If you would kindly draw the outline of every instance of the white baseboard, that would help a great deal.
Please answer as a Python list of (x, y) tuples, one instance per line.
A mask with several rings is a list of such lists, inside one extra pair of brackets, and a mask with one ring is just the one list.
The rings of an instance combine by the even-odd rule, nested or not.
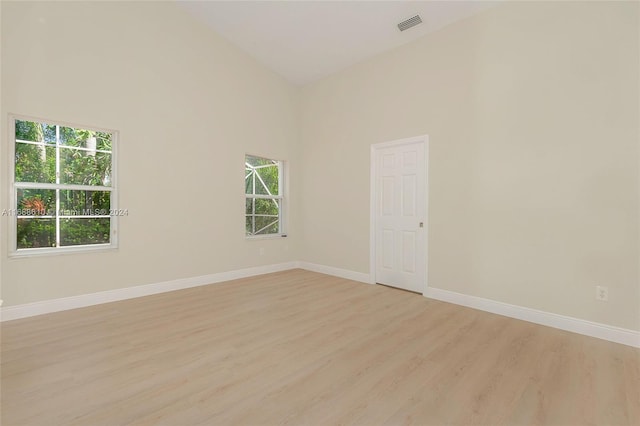
[(338, 268), (302, 261), (298, 263), (298, 267), (302, 269), (334, 276), (351, 280), (365, 283), (372, 284), (373, 282), (369, 274)]
[(179, 279), (157, 283), (68, 297), (5, 307), (0, 307), (0, 321), (7, 321), (49, 313), (84, 307), (111, 302), (134, 298), (221, 282), (292, 269), (298, 267), (298, 261), (278, 264), (254, 267), (188, 278)]
[(424, 296), (430, 298), (476, 309), (526, 321), (597, 338), (634, 347), (640, 347), (640, 332), (575, 318), (519, 306), (436, 288), (429, 287)]
[[(374, 283), (369, 274), (301, 261), (254, 267), (212, 274), (120, 289), (6, 307), (0, 307), (0, 321), (6, 321), (122, 300), (205, 285), (298, 268), (365, 283)], [(424, 295), (426, 297), (526, 321), (618, 343), (640, 348), (640, 332), (519, 306), (436, 288), (429, 287)]]

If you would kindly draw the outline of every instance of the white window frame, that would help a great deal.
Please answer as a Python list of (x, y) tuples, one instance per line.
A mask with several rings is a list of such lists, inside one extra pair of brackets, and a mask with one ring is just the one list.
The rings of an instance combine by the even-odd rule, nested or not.
[[(271, 195), (255, 194), (255, 185), (252, 185), (254, 189), (254, 194), (246, 194), (246, 189), (243, 208), (245, 220), (245, 238), (250, 240), (287, 237), (286, 228), (286, 215), (288, 180), (288, 175), (286, 171), (286, 161), (282, 160), (277, 160), (267, 156), (249, 153), (246, 153), (244, 157), (245, 163), (245, 171), (247, 165), (246, 160), (247, 156), (254, 157), (276, 162), (278, 166), (278, 195)], [(279, 200), (279, 212), (278, 219), (279, 231), (276, 233), (251, 235), (246, 233), (246, 199), (272, 199)], [(255, 210), (252, 214), (255, 215)]]
[[(8, 114), (9, 149), (8, 162), (10, 188), (9, 193), (9, 257), (26, 257), (111, 250), (118, 249), (118, 214), (85, 216), (77, 215), (70, 216), (56, 215), (56, 240), (59, 240), (60, 225), (58, 220), (69, 218), (91, 218), (110, 217), (110, 243), (51, 247), (29, 248), (17, 249), (17, 220), (19, 216), (15, 214), (18, 210), (17, 190), (21, 188), (38, 189), (54, 189), (89, 190), (93, 191), (97, 190), (110, 192), (110, 210), (118, 212), (117, 171), (117, 149), (119, 133), (115, 130), (28, 116), (13, 114)], [(16, 120), (34, 122), (86, 130), (108, 133), (112, 134), (111, 166), (110, 187), (86, 185), (50, 183), (27, 183), (15, 181), (15, 159), (16, 141), (15, 126)], [(60, 212), (60, 199), (56, 196), (56, 213)], [(47, 216), (36, 216), (40, 218), (54, 218)], [(55, 141), (57, 147), (60, 141)]]

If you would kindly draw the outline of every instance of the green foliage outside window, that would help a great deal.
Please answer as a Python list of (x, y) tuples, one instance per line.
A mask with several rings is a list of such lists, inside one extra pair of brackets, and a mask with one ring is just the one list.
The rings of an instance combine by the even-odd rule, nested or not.
[[(109, 217), (111, 202), (112, 170), (112, 134), (110, 133), (23, 120), (15, 120), (15, 171), (17, 219), (17, 249), (99, 244), (110, 243), (111, 221)], [(54, 184), (54, 189), (37, 188), (38, 184)], [(73, 188), (72, 185), (93, 186), (95, 190)], [(74, 216), (96, 216), (78, 219)]]
[(281, 232), (281, 223), (280, 216), (282, 204), (281, 184), (280, 180), (281, 172), (281, 162), (264, 158), (247, 155), (245, 159), (245, 183), (246, 205), (245, 215), (246, 219), (246, 232), (247, 236), (258, 235), (276, 234)]

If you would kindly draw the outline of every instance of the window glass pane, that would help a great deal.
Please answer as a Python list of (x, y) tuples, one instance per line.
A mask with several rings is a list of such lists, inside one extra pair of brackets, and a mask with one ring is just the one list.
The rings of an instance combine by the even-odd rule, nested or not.
[(252, 235), (253, 231), (253, 221), (254, 217), (252, 216), (246, 216), (246, 234), (248, 235)]
[(279, 226), (280, 204), (281, 200), (277, 199), (272, 199), (254, 198), (250, 197), (246, 199), (245, 211), (246, 217), (246, 231), (247, 235), (262, 235), (280, 233)]
[(59, 126), (60, 138), (60, 144), (69, 147), (76, 147), (101, 150), (112, 152), (112, 135), (109, 133), (71, 127)]
[(82, 218), (80, 219), (60, 219), (60, 242), (61, 246), (65, 246), (110, 243), (110, 218)]
[(65, 190), (60, 190), (60, 214), (64, 216), (77, 215), (109, 215), (111, 193), (108, 191), (87, 191)]
[(111, 153), (106, 153), (66, 148), (60, 148), (60, 184), (67, 184), (94, 185), (105, 186), (111, 186)]
[(245, 194), (250, 194), (250, 195), (254, 194), (253, 185), (254, 181), (253, 176), (253, 170), (248, 168), (245, 168)]
[(271, 199), (255, 199), (255, 214), (266, 215), (273, 215), (278, 216), (279, 212), (279, 200)]
[(280, 163), (274, 160), (246, 155), (245, 160), (245, 194), (275, 195), (279, 195), (279, 171)]
[(277, 161), (265, 158), (255, 156), (247, 155), (246, 156), (245, 161), (249, 166), (256, 167), (260, 166), (277, 164)]
[[(280, 232), (279, 227), (279, 220), (277, 216), (258, 216), (246, 215), (246, 235), (260, 235), (277, 234)], [(255, 234), (254, 231), (254, 224), (255, 226)]]
[(272, 234), (279, 232), (279, 221), (277, 217), (269, 217), (255, 216), (255, 235)]
[(54, 216), (56, 204), (55, 199), (55, 190), (39, 189), (17, 189), (17, 204), (18, 216)]
[(278, 177), (279, 179), (278, 166), (276, 165), (274, 166), (267, 166), (255, 169), (256, 176), (255, 185), (255, 193), (263, 195), (278, 195)]
[(79, 147), (77, 146), (84, 146), (81, 141), (87, 138), (82, 138), (89, 135), (82, 134), (80, 135), (76, 133), (76, 129), (68, 127), (60, 126), (60, 144), (62, 145)]
[(15, 122), (15, 135), (17, 140), (37, 142), (44, 142), (48, 144), (56, 144), (56, 126), (43, 123), (38, 123), (29, 121), (17, 120)]
[(96, 144), (96, 149), (103, 150), (111, 152), (112, 150), (112, 135), (109, 133), (99, 132), (95, 132)]
[(60, 144), (66, 146), (73, 147), (92, 148), (96, 149), (96, 143), (95, 132), (89, 130), (72, 128), (68, 127), (60, 126)]
[(17, 221), (17, 249), (49, 247), (55, 247), (55, 219), (23, 218), (19, 218)]
[(15, 182), (22, 182), (47, 183), (55, 183), (55, 172), (56, 168), (55, 164), (56, 160), (55, 147), (49, 146), (23, 143), (17, 142), (15, 148)]

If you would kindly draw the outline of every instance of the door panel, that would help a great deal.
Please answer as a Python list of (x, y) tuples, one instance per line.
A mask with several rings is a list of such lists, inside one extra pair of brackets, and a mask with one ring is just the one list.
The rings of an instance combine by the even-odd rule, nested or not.
[(404, 231), (403, 233), (402, 248), (402, 254), (403, 258), (402, 271), (408, 273), (416, 273), (416, 250), (417, 246), (416, 241), (416, 233)]
[(395, 182), (393, 177), (382, 177), (382, 215), (388, 216), (392, 216), (394, 213), (394, 192)]
[(375, 159), (376, 165), (375, 236), (376, 282), (423, 293), (426, 283), (426, 229), (419, 224), (426, 222), (426, 163), (424, 153), (425, 145), (423, 141), (410, 143), (377, 149)]
[(402, 178), (402, 215), (407, 216), (414, 217), (416, 214), (416, 175), (403, 175)]
[(383, 242), (382, 253), (383, 251), (382, 266), (383, 268), (389, 270), (394, 270), (394, 262), (395, 258), (394, 253), (394, 234), (393, 230), (386, 229), (388, 230), (383, 230)]

